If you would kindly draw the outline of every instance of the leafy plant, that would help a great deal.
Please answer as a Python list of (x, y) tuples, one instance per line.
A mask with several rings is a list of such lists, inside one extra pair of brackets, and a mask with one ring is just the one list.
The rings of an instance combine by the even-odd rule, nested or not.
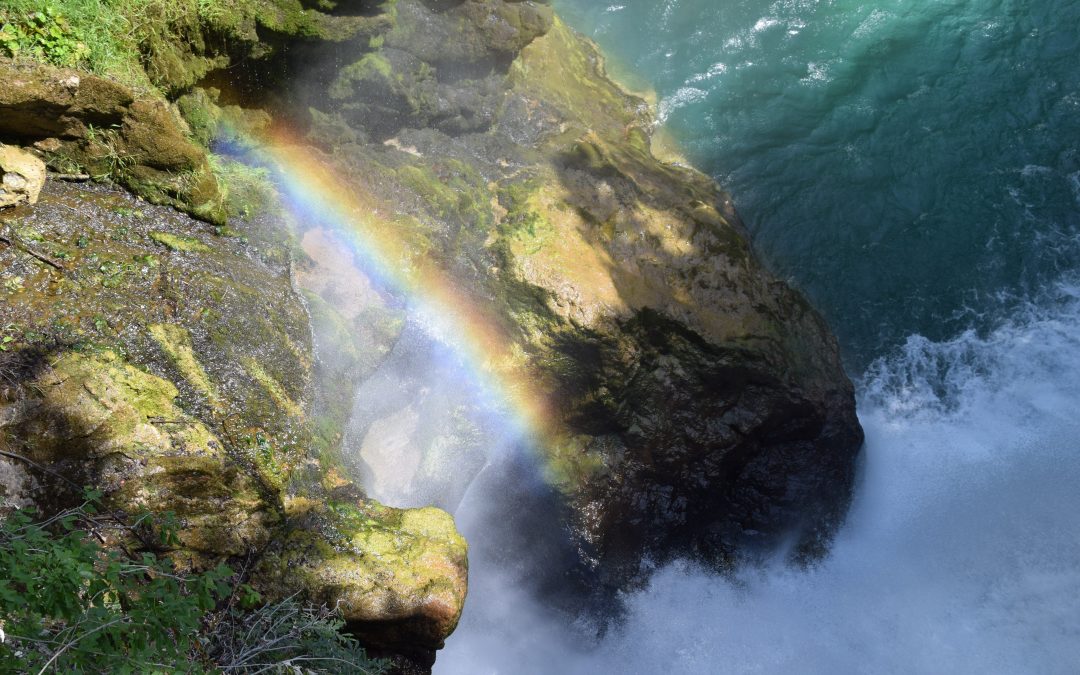
[(204, 672), (257, 673), (384, 673), (386, 663), (368, 658), (356, 640), (341, 633), (342, 621), (332, 609), (303, 605), (292, 598), (269, 604), (249, 585), (235, 583), (236, 573), (223, 565), (202, 574), (179, 575), (169, 561), (148, 553), (132, 554), (102, 545), (106, 534), (120, 532), (149, 544), (151, 536), (161, 545), (175, 545), (176, 531), (169, 518), (153, 522), (145, 515), (130, 526), (99, 512), (100, 493), (88, 491), (83, 505), (43, 520), (34, 509), (17, 510), (0, 519), (0, 673), (89, 672), (127, 673)]
[(96, 494), (89, 493), (87, 503), (41, 522), (35, 522), (36, 513), (32, 508), (13, 512), (0, 524), (0, 616), (7, 639), (0, 646), (0, 672), (43, 672), (50, 667), (60, 672), (102, 672), (131, 673), (187, 660), (205, 613), (231, 590), (225, 581), (233, 573), (224, 566), (203, 574), (186, 577), (176, 574), (170, 564), (148, 553), (133, 558), (103, 547), (83, 528), (104, 529), (97, 520)]
[(254, 673), (270, 671), (283, 673), (306, 672), (376, 675), (387, 672), (388, 664), (384, 661), (370, 659), (357, 641), (341, 632), (344, 624), (334, 611), (324, 607), (304, 606), (291, 598), (280, 602), (264, 605), (253, 611), (243, 611), (242, 607), (229, 609), (224, 618), (230, 629), (213, 633), (215, 638), (207, 647), (214, 662), (222, 671)]
[(52, 4), (47, 3), (38, 11), (15, 13), (0, 28), (0, 45), (11, 56), (17, 57), (24, 55), (62, 66), (74, 66), (90, 57), (90, 48), (82, 41), (65, 16)]

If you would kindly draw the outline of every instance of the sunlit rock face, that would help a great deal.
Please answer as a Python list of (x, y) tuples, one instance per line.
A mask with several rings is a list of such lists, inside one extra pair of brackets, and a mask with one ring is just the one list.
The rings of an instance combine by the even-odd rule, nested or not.
[[(400, 233), (472, 289), (477, 302), (497, 307), (521, 356), (519, 368), (548, 397), (554, 434), (540, 442), (550, 478), (570, 504), (580, 551), (613, 587), (637, 578), (643, 556), (656, 560), (690, 553), (719, 564), (787, 542), (797, 557), (820, 554), (846, 510), (862, 433), (854, 413), (853, 388), (841, 369), (836, 342), (815, 310), (757, 262), (729, 197), (700, 172), (657, 160), (650, 149), (653, 122), (648, 104), (609, 82), (597, 49), (565, 27), (542, 3), (489, 0), (441, 2), (399, 1), (394, 25), (352, 61), (329, 60), (324, 97), (312, 101), (308, 139), (320, 146), (354, 186), (380, 207), (371, 218)], [(366, 404), (359, 399), (349, 444), (359, 452), (375, 485), (390, 486), (402, 497), (425, 495), (421, 468), (432, 451), (431, 431), (415, 432), (432, 387), (411, 375), (408, 382), (370, 388)], [(448, 422), (434, 435), (450, 436)]]
[[(290, 1), (242, 2), (233, 28), (175, 55), (175, 70), (151, 58), (153, 82), (181, 97), (174, 109), (103, 81), (50, 69), (35, 80), (15, 66), (0, 99), (0, 131), (46, 153), (75, 150), (107, 164), (110, 148), (161, 174), (206, 175), (204, 143), (236, 138), (255, 143), (268, 127), (289, 126), (291, 143), (313, 145), (368, 208), (367, 230), (399, 241), (402, 267), (429, 262), (495, 323), (509, 343), (493, 367), (504, 380), (528, 383), (548, 412), (529, 439), (561, 504), (527, 514), (522, 542), (569, 524), (575, 554), (609, 590), (642, 580), (641, 560), (693, 554), (716, 564), (790, 540), (799, 554), (819, 553), (847, 507), (861, 432), (833, 338), (813, 308), (756, 261), (728, 196), (703, 174), (653, 157), (650, 106), (608, 81), (597, 49), (568, 30), (544, 3), (471, 0), (321, 3), (323, 12)], [(195, 553), (221, 557), (265, 541), (262, 574), (267, 588), (347, 603), (350, 627), (367, 640), (425, 663), (457, 623), (465, 597), (465, 546), (448, 519), (439, 512), (384, 510), (347, 479), (317, 463), (343, 449), (369, 488), (393, 496), (394, 506), (458, 506), (493, 453), (482, 398), (464, 390), (451, 362), (431, 355), (456, 336), (433, 336), (410, 304), (336, 252), (342, 243), (314, 227), (298, 234), (303, 257), (261, 220), (220, 230), (100, 187), (48, 186), (36, 211), (10, 210), (24, 240), (49, 242), (65, 255), (60, 265), (91, 275), (77, 285), (5, 247), (9, 319), (27, 335), (42, 334), (41, 353), (69, 354), (85, 341), (112, 344), (118, 360), (100, 355), (63, 362), (99, 396), (70, 402), (64, 378), (39, 380), (47, 393), (23, 389), (5, 398), (6, 433), (25, 439), (53, 434), (22, 414), (31, 399), (91, 425), (100, 406), (113, 410), (109, 445), (152, 455), (115, 484), (116, 499), (158, 479), (163, 494), (184, 496), (186, 509), (209, 518)], [(182, 492), (199, 486), (157, 468), (161, 457), (190, 457), (204, 462), (207, 494), (234, 493), (252, 519), (233, 533), (216, 521), (215, 502)], [(223, 198), (213, 184), (206, 202), (164, 190), (162, 199), (214, 221)], [(154, 413), (127, 383), (154, 383)], [(95, 444), (76, 463), (98, 473)], [(112, 131), (106, 139), (88, 133), (103, 120)], [(217, 549), (208, 540), (236, 533)], [(153, 198), (152, 185), (129, 183)]]

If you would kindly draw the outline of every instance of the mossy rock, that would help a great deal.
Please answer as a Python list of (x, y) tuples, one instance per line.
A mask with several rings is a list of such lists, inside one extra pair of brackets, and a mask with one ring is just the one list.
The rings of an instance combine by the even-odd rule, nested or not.
[[(448, 284), (470, 289), (469, 302), (490, 312), (486, 327), (504, 335), (486, 354), (502, 380), (530, 383), (528, 399), (544, 409), (538, 451), (578, 521), (571, 524), (588, 550), (618, 579), (634, 579), (642, 556), (698, 555), (722, 565), (739, 552), (778, 544), (791, 535), (800, 551), (819, 550), (846, 510), (862, 435), (854, 410), (853, 387), (843, 372), (835, 340), (816, 311), (756, 260), (730, 196), (700, 171), (660, 161), (652, 152), (653, 109), (609, 78), (599, 49), (536, 4), (487, 0), (398, 0), (396, 27), (360, 61), (325, 74), (325, 92), (336, 104), (310, 131), (349, 187), (373, 205), (364, 226), (396, 242), (412, 236), (426, 244), (416, 268), (447, 270)], [(409, 227), (394, 227), (405, 213)], [(356, 133), (338, 131), (343, 122)]]
[(43, 465), (56, 467), (66, 475), (102, 490), (106, 507), (132, 517), (144, 512), (176, 514), (179, 527), (179, 546), (173, 553), (178, 562), (200, 566), (262, 548), (270, 540), (272, 527), (280, 520), (275, 505), (264, 498), (260, 487), (226, 451), (222, 442), (207, 427), (178, 408), (175, 402), (179, 392), (171, 382), (137, 369), (109, 351), (86, 354), (66, 351), (53, 358), (32, 385), (40, 397), (18, 411), (18, 421), (10, 425), (25, 454)]
[(396, 510), (370, 501), (355, 503), (326, 503), (294, 498), (287, 506), (290, 531), (261, 562), (255, 576), (259, 585), (273, 596), (285, 596), (298, 592), (340, 610), (349, 630), (357, 634), (365, 645), (394, 652), (421, 655), (439, 649), (458, 623), (467, 593), (467, 545), (447, 513), (434, 508)]
[(223, 223), (226, 215), (218, 184), (209, 166), (206, 151), (189, 140), (180, 121), (163, 100), (149, 96), (139, 96), (117, 83), (73, 70), (61, 69), (41, 64), (16, 64), (0, 59), (0, 78), (5, 84), (0, 94), (0, 135), (38, 146), (54, 169), (67, 172), (84, 171), (100, 179), (110, 179), (123, 185), (153, 203), (172, 205), (209, 222)]

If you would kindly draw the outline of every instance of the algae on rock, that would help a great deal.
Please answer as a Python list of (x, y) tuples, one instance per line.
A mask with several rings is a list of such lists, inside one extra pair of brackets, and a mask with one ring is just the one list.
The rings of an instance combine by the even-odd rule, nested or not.
[(287, 508), (292, 529), (260, 562), (259, 576), (264, 587), (279, 596), (299, 592), (340, 609), (349, 629), (361, 635), (369, 647), (403, 651), (429, 666), (435, 652), (457, 625), (467, 590), (467, 546), (448, 514), (436, 508), (392, 509), (369, 501), (320, 503), (300, 498), (288, 501)]
[(0, 136), (35, 145), (53, 167), (65, 172), (84, 171), (96, 177), (113, 179), (152, 202), (175, 206), (211, 222), (223, 222), (225, 218), (218, 187), (207, 160), (206, 151), (188, 140), (180, 121), (161, 99), (137, 97), (135, 93), (119, 84), (95, 76), (39, 64), (0, 61), (0, 80), (6, 84), (0, 90)]
[(41, 395), (10, 411), (5, 426), (24, 454), (38, 463), (63, 470), (72, 481), (80, 481), (104, 492), (104, 505), (132, 518), (142, 512), (173, 513), (179, 519), (177, 563), (206, 566), (206, 562), (239, 555), (265, 546), (280, 517), (273, 505), (262, 497), (259, 487), (227, 453), (222, 442), (201, 423), (174, 405), (179, 393), (172, 383), (127, 365), (114, 353), (107, 351), (92, 355), (69, 352), (55, 356), (32, 385)]

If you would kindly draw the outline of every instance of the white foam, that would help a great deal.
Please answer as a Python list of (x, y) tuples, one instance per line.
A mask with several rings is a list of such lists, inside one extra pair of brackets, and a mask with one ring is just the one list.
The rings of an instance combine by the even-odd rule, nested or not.
[(703, 101), (708, 97), (708, 92), (699, 88), (686, 86), (679, 89), (672, 95), (661, 100), (658, 106), (658, 112), (657, 116), (658, 122), (662, 124), (669, 118), (671, 114), (687, 106)]

